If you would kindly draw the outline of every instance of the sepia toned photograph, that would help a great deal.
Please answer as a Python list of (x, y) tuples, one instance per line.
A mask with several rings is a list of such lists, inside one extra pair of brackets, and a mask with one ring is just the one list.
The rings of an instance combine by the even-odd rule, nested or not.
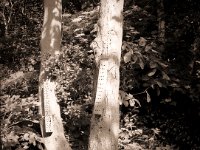
[(0, 0), (0, 150), (200, 150), (200, 0), (195, 0)]

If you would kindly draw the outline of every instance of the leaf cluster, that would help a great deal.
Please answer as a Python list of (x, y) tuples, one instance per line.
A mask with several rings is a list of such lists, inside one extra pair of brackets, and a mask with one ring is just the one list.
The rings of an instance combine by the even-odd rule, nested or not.
[[(148, 91), (145, 89), (151, 88), (155, 88), (158, 90), (163, 87), (167, 87), (170, 81), (170, 77), (167, 75), (168, 67), (168, 63), (162, 60), (160, 54), (159, 50), (157, 49), (157, 45), (155, 42), (146, 40), (146, 39), (142, 37), (136, 42), (138, 43), (126, 42), (124, 40), (122, 47), (122, 58), (123, 58), (121, 66), (121, 76), (123, 77), (121, 80), (121, 88), (127, 91), (135, 90), (136, 92), (139, 88), (139, 90), (144, 89), (144, 93)], [(148, 101), (150, 100), (148, 94), (147, 97)]]
[(24, 149), (27, 149), (31, 147), (34, 147), (38, 149), (43, 149), (41, 136), (39, 130), (39, 121), (38, 121), (40, 118), (37, 113), (38, 111), (38, 102), (36, 95), (31, 95), (31, 96), (27, 98), (23, 98), (18, 95), (14, 95), (11, 97), (8, 95), (3, 95), (5, 96), (1, 96), (1, 112), (5, 112), (0, 116), (1, 121), (2, 119), (1, 126), (1, 133), (2, 149), (18, 148), (20, 147)]

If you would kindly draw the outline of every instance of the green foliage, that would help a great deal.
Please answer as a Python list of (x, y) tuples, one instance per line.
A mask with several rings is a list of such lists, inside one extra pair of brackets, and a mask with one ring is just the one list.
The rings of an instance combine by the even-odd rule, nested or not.
[[(1, 56), (1, 60), (0, 63), (3, 64), (14, 72), (19, 70), (19, 68), (23, 71), (34, 71), (37, 69), (39, 62), (39, 38), (42, 19), (41, 18), (40, 13), (42, 13), (41, 2), (42, 1), (29, 1), (29, 3), (25, 1), (9, 1), (5, 0), (5, 1), (1, 3), (11, 3), (11, 4), (7, 5), (5, 5), (5, 10), (1, 12), (4, 13), (5, 16), (8, 21), (9, 14), (13, 14), (10, 17), (10, 21), (8, 25), (7, 34), (0, 37)], [(5, 21), (7, 20), (1, 20), (4, 25), (4, 29), (5, 27)], [(10, 10), (11, 5), (12, 4), (12, 11), (11, 8)], [(33, 13), (36, 12), (38, 13)]]
[[(140, 88), (144, 89), (151, 88), (160, 87), (160, 88), (168, 86), (170, 79), (168, 75), (167, 74), (168, 67), (167, 62), (163, 62), (160, 55), (159, 51), (155, 42), (146, 40), (145, 38), (141, 37), (138, 41), (137, 43), (127, 42), (124, 41), (122, 47), (122, 55), (123, 59), (122, 63), (121, 72), (123, 78), (121, 82), (121, 86), (125, 91), (136, 90), (138, 88), (134, 86), (140, 85), (139, 89)], [(131, 78), (125, 76), (129, 75), (129, 77), (132, 73), (135, 78), (136, 79), (127, 81), (126, 80)], [(133, 70), (131, 74), (127, 74), (128, 70), (126, 69), (129, 68)], [(149, 99), (147, 95), (148, 101)]]
[[(199, 97), (200, 93), (199, 78), (199, 29), (199, 4), (198, 0), (190, 1), (185, 0), (180, 2), (176, 1), (165, 1), (166, 29), (166, 42), (164, 54), (160, 50), (160, 44), (157, 40), (157, 29), (156, 6), (155, 1), (140, 0), (130, 1), (125, 1), (124, 22), (124, 32), (120, 73), (121, 73), (119, 98), (121, 105), (121, 125), (119, 143), (121, 149), (176, 149), (178, 146), (181, 149), (194, 149), (199, 147)], [(12, 14), (7, 37), (4, 36), (0, 38), (1, 57), (1, 80), (3, 83), (1, 97), (1, 139), (4, 149), (43, 149), (42, 139), (40, 134), (37, 93), (38, 89), (38, 76), (40, 60), (39, 43), (39, 39), (41, 31), (43, 13), (42, 10), (42, 1), (18, 1), (13, 1)], [(50, 78), (54, 79), (57, 83), (57, 89), (56, 91), (61, 109), (64, 126), (66, 130), (65, 134), (74, 149), (86, 149), (89, 132), (90, 121), (93, 105), (92, 95), (93, 85), (94, 56), (90, 46), (91, 41), (95, 38), (96, 34), (95, 26), (98, 18), (98, 10), (91, 7), (98, 5), (98, 2), (84, 1), (63, 1), (64, 5), (64, 12), (73, 12), (72, 14), (66, 13), (63, 14), (63, 31), (62, 52), (58, 58), (49, 58), (45, 64), (45, 68), (50, 74)], [(5, 15), (8, 18), (10, 11), (10, 5), (6, 5)], [(2, 19), (0, 25), (4, 28)]]
[(140, 102), (135, 98), (134, 98), (132, 94), (127, 94), (127, 93), (123, 91), (119, 91), (119, 101), (121, 106), (122, 104), (126, 107), (128, 107), (130, 104), (130, 107), (132, 107), (136, 108), (141, 107)]
[(4, 112), (1, 116), (1, 139), (3, 145), (2, 149), (16, 148), (21, 144), (22, 148), (27, 149), (31, 146), (38, 147), (36, 148), (41, 149), (42, 147), (41, 142), (42, 142), (39, 132), (38, 134), (39, 128), (39, 116), (37, 115), (38, 107), (38, 102), (36, 95), (30, 95), (30, 97), (26, 98), (21, 98), (20, 95), (14, 95), (11, 97), (8, 95), (3, 95), (5, 96), (1, 96), (1, 112)]
[(65, 12), (67, 12), (74, 13), (78, 11), (85, 10), (91, 7), (93, 8), (98, 5), (99, 1), (100, 0), (86, 0), (88, 1), (82, 0), (62, 0), (63, 7)]

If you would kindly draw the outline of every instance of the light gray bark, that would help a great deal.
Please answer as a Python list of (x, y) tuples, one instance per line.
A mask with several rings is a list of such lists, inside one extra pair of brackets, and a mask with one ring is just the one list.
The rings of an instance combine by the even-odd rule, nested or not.
[[(57, 102), (57, 98), (55, 92), (56, 82), (52, 80), (51, 79), (47, 71), (45, 71), (45, 63), (47, 63), (48, 62), (50, 58), (55, 58), (59, 55), (61, 43), (61, 25), (62, 5), (62, 1), (60, 0), (44, 0), (44, 19), (42, 31), (41, 41), (40, 45), (41, 49), (41, 65), (39, 83), (39, 99), (41, 103), (40, 111), (41, 117), (42, 115), (41, 123), (41, 127), (42, 133), (44, 140), (45, 148), (48, 150), (69, 150), (71, 149), (68, 142), (65, 137), (64, 134), (64, 130), (61, 117), (59, 104)], [(49, 119), (51, 120), (46, 120)]]
[(124, 0), (101, 0), (100, 14), (100, 18), (98, 24), (98, 32), (96, 38), (91, 45), (96, 53), (96, 61), (98, 76), (97, 81), (95, 102), (92, 119), (91, 118), (91, 123), (89, 143), (89, 150), (118, 150), (118, 143), (119, 121), (119, 103), (118, 99), (119, 87), (119, 72), (121, 52), (122, 38), (122, 32), (123, 18), (122, 13)]

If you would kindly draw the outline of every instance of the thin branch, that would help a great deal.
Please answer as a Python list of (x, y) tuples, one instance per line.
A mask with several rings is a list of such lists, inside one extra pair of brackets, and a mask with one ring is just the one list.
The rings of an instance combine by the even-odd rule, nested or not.
[(133, 96), (143, 94), (147, 92), (150, 87), (146, 88), (144, 91), (134, 94), (132, 94)]

